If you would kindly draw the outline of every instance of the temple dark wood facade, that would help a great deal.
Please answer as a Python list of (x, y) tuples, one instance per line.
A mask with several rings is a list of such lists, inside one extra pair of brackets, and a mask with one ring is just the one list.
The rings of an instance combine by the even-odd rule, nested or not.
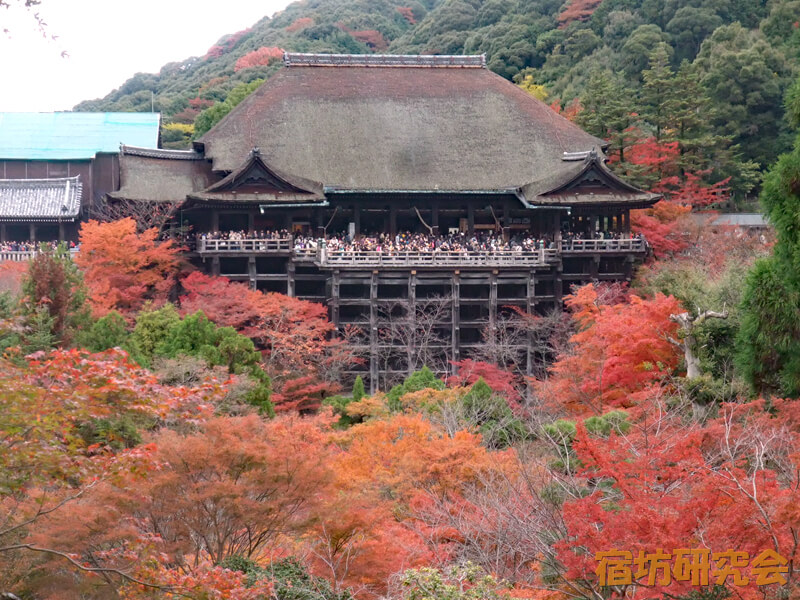
[[(659, 198), (628, 185), (605, 167), (604, 142), (589, 135), (517, 87), (486, 69), (483, 56), (286, 55), (285, 66), (187, 151), (149, 150), (124, 146), (120, 158), (121, 189), (109, 195), (111, 201), (180, 202), (174, 226), (197, 236), (190, 260), (207, 270), (265, 291), (275, 291), (326, 304), (339, 332), (356, 332), (353, 343), (364, 353), (363, 373), (374, 390), (432, 360), (437, 371), (448, 369), (450, 362), (473, 356), (516, 307), (532, 314), (558, 307), (571, 285), (592, 280), (627, 280), (646, 250), (646, 241), (630, 235), (630, 210), (652, 205)], [(296, 237), (323, 239), (332, 235), (359, 236), (382, 233), (390, 239), (403, 230), (438, 235), (487, 232), (507, 240), (518, 235), (543, 241), (534, 249), (484, 252), (333, 251), (322, 241), (311, 248), (295, 244)], [(520, 361), (532, 370), (534, 358), (528, 340), (517, 340)], [(245, 231), (246, 240), (220, 240), (214, 232)], [(253, 232), (285, 230), (286, 235), (261, 240)]]

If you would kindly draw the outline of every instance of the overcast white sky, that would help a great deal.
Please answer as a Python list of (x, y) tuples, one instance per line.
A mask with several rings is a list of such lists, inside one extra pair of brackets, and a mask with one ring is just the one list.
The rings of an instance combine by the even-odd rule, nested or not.
[[(287, 6), (291, 0), (43, 0), (38, 10), (47, 22), (48, 33), (59, 37), (56, 41), (45, 40), (36, 28), (34, 19), (21, 8), (0, 9), (0, 111), (42, 111), (69, 110), (80, 101), (104, 96), (137, 72), (157, 72), (164, 64), (203, 54), (222, 36), (251, 26), (264, 16), (271, 15)], [(61, 52), (66, 51), (69, 56), (62, 59)], [(7, 28), (11, 31), (6, 35), (1, 31)]]

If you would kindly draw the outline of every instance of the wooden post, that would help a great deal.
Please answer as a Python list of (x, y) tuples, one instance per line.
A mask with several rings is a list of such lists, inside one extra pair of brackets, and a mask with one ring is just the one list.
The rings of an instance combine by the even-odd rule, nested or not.
[(214, 209), (211, 215), (211, 230), (215, 233), (219, 232), (219, 214), (218, 210)]
[(252, 211), (248, 213), (248, 233), (253, 233), (254, 229), (255, 219), (254, 213)]
[(389, 208), (389, 226), (388, 230), (394, 240), (394, 238), (398, 232), (397, 229), (397, 209), (396, 204), (392, 203)]
[(59, 221), (59, 232), (58, 236), (59, 241), (64, 241), (66, 236), (65, 235), (65, 226), (63, 222)]
[(331, 312), (331, 320), (338, 331), (340, 324), (340, 271), (337, 269), (332, 272), (330, 300)]
[(360, 235), (361, 231), (361, 209), (360, 205), (355, 205), (354, 203), (353, 208), (353, 217), (355, 229), (355, 234), (356, 236)]
[(496, 328), (497, 310), (497, 276), (498, 272), (497, 270), (493, 270), (490, 277), (489, 312), (489, 326), (491, 331), (494, 332)]
[(292, 297), (296, 297), (295, 286), (295, 264), (291, 256), (287, 261), (287, 296)]
[[(451, 342), (451, 350), (454, 363), (460, 360), (460, 274), (459, 270), (454, 270), (452, 277), (451, 291), (452, 293), (452, 319)], [(454, 368), (454, 374), (456, 374), (457, 369)]]
[[(528, 315), (533, 315), (536, 301), (535, 298), (535, 285), (536, 287), (535, 271), (531, 269), (527, 284), (527, 303), (526, 307)], [(533, 334), (529, 327), (528, 329), (527, 336), (527, 346), (526, 357), (527, 361), (526, 368), (526, 374), (530, 377), (533, 373), (534, 356), (532, 352), (533, 338)]]
[(373, 271), (371, 276), (370, 285), (370, 385), (370, 393), (375, 394), (378, 390), (379, 355), (378, 350), (378, 318), (377, 309), (378, 287), (378, 271)]
[(433, 230), (433, 235), (437, 236), (440, 234), (439, 221), (439, 201), (432, 201), (432, 207), (431, 226)]
[(316, 237), (321, 238), (325, 237), (324, 222), (324, 217), (323, 210), (317, 209), (315, 213), (316, 219)]
[(250, 256), (248, 259), (248, 272), (250, 283), (251, 289), (256, 290), (257, 288), (257, 277), (256, 260), (254, 256)]
[[(412, 270), (409, 275), (408, 282), (408, 291), (407, 308), (408, 312), (409, 324), (411, 331), (416, 331), (416, 286), (417, 282), (416, 271)], [(407, 374), (410, 376), (414, 371), (414, 355), (416, 350), (413, 333), (409, 334), (409, 344), (407, 350)]]
[(9, 241), (7, 238), (7, 227), (5, 223), (0, 223), (0, 242), (4, 242)]
[(214, 256), (212, 259), (212, 265), (211, 263), (212, 270), (212, 275), (215, 276), (219, 276), (220, 274), (220, 260), (219, 256)]
[(623, 219), (623, 232), (628, 236), (630, 236), (631, 229), (630, 228), (630, 210), (625, 210), (622, 215)]
[(468, 217), (468, 234), (473, 236), (474, 232), (474, 224), (475, 219), (474, 210), (474, 206), (472, 202), (469, 202), (467, 207)]
[(29, 223), (29, 240), (32, 242), (36, 242), (36, 225), (33, 223)]

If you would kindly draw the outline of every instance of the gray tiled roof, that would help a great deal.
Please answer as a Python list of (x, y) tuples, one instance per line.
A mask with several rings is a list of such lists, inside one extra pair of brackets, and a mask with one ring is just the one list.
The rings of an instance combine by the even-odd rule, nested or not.
[(80, 212), (81, 185), (80, 176), (63, 178), (39, 179), (0, 179), (0, 221), (54, 221), (61, 220), (68, 221), (75, 220)]

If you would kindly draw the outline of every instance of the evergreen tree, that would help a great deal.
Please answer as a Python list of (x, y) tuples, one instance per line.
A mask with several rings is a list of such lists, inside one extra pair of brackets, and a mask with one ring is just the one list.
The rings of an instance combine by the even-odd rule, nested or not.
[[(800, 260), (800, 230), (796, 227), (800, 219), (800, 136), (797, 136), (793, 151), (780, 157), (777, 163), (765, 178), (760, 200), (778, 235), (772, 256), (757, 263), (748, 278), (742, 304), (742, 323), (737, 342), (739, 369), (756, 392), (796, 396), (800, 391)], [(800, 104), (792, 101), (800, 90), (799, 79), (788, 96), (788, 105), (793, 123), (800, 123)]]
[(578, 116), (579, 124), (588, 132), (595, 136), (610, 141), (609, 153), (618, 153), (620, 163), (625, 161), (625, 151), (633, 142), (631, 133), (629, 129), (635, 121), (632, 99), (629, 89), (612, 73), (606, 70), (595, 70), (590, 76), (585, 92), (580, 99), (583, 109)]

